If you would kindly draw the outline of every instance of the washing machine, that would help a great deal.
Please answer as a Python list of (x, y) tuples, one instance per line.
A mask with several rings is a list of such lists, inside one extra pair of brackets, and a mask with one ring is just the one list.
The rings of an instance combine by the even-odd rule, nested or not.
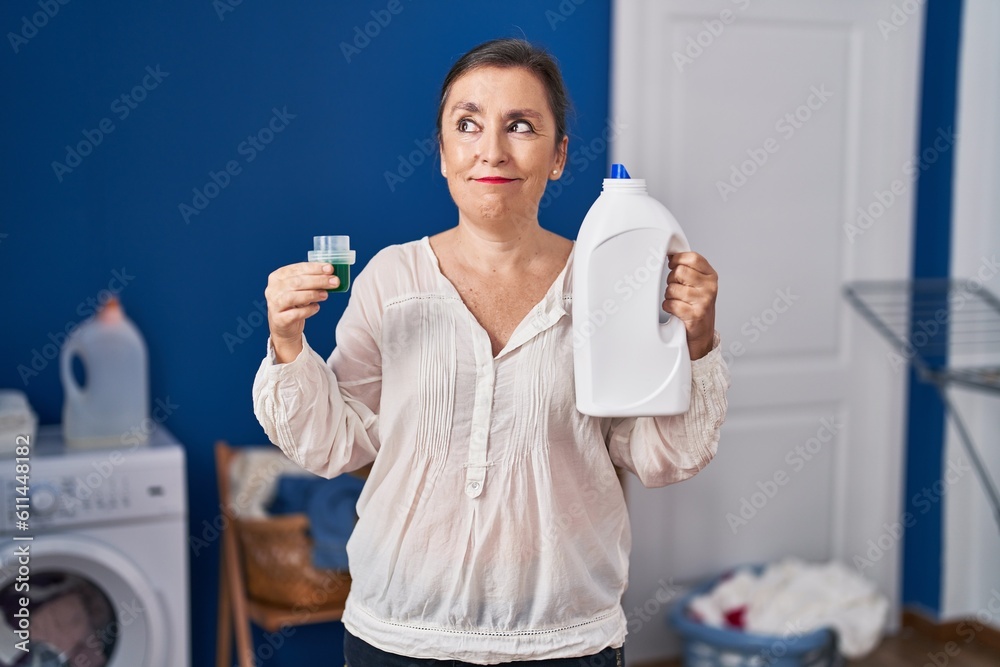
[[(156, 428), (144, 444), (113, 449), (82, 451), (66, 448), (59, 427), (41, 427), (28, 457), (28, 479), (19, 478), (13, 458), (0, 460), (0, 667), (83, 665), (90, 667), (190, 667), (189, 608), (189, 569), (187, 543), (187, 498), (184, 450), (165, 428)], [(17, 501), (23, 481), (27, 481), (27, 527), (18, 524), (26, 507)], [(30, 633), (28, 654), (18, 648), (22, 622)]]

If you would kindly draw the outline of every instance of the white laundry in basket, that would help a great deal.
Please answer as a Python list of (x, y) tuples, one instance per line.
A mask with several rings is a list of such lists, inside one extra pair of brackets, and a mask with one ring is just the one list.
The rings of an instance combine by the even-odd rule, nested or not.
[(694, 598), (688, 607), (706, 624), (718, 627), (727, 627), (726, 614), (745, 605), (743, 630), (749, 633), (773, 636), (803, 635), (821, 628), (832, 628), (838, 633), (839, 647), (842, 654), (851, 659), (860, 658), (872, 651), (882, 636), (887, 620), (889, 603), (873, 584), (840, 563), (810, 564), (794, 557), (770, 565), (758, 576), (748, 569), (740, 569), (708, 593)]

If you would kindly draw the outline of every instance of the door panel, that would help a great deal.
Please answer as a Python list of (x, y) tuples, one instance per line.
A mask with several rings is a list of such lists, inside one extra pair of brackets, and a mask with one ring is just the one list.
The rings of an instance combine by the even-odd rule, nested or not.
[[(682, 585), (714, 574), (731, 565), (795, 555), (815, 562), (837, 558), (850, 565), (901, 513), (904, 373), (890, 365), (882, 342), (847, 306), (840, 293), (845, 281), (909, 276), (913, 185), (905, 167), (915, 149), (922, 13), (894, 17), (891, 1), (619, 0), (615, 14), (613, 114), (622, 129), (611, 154), (675, 214), (695, 250), (705, 256), (720, 274), (717, 325), (733, 379), (728, 416), (716, 460), (694, 479), (666, 489), (647, 490), (633, 477), (626, 482), (633, 524), (633, 559), (625, 609), (644, 606), (667, 580)], [(900, 549), (893, 548), (865, 571), (896, 604)], [(641, 660), (670, 654), (671, 643), (662, 633), (638, 631), (629, 637), (632, 658)], [(754, 496), (762, 507), (735, 531), (729, 518)], [(877, 216), (859, 226), (858, 208), (879, 212)], [(888, 191), (893, 180), (905, 181), (900, 195)], [(817, 450), (799, 464), (801, 448)]]

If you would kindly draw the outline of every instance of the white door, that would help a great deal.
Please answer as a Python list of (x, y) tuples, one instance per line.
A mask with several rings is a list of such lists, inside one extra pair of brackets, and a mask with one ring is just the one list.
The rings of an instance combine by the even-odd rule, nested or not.
[(893, 365), (879, 336), (851, 310), (841, 295), (844, 282), (860, 279), (905, 279), (909, 276), (915, 143), (924, 6), (916, 0), (618, 0), (615, 8), (613, 114), (620, 131), (612, 154), (677, 216), (695, 250), (706, 256), (721, 276), (717, 324), (733, 377), (728, 416), (716, 461), (694, 479), (666, 489), (646, 490), (631, 476), (627, 483), (634, 538), (631, 578), (624, 605), (630, 619), (630, 662), (668, 655), (673, 646), (663, 630), (664, 588), (681, 586), (737, 564), (794, 555), (813, 561), (866, 559), (861, 568), (892, 599), (896, 616), (901, 545), (895, 525), (901, 518), (905, 368)]

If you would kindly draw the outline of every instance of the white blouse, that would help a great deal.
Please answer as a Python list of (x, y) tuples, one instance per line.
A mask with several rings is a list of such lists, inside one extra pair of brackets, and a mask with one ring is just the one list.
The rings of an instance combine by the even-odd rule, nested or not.
[(355, 277), (346, 309), (336, 328), (336, 347), (326, 363), (303, 339), (303, 350), (292, 363), (275, 364), (271, 343), (253, 384), (254, 412), (272, 442), (300, 466), (327, 478), (374, 463), (357, 505), (358, 521), (347, 545), (352, 583), (342, 622), (350, 632), (382, 650), (414, 658), (451, 659), (478, 664), (584, 656), (624, 644), (627, 620), (620, 601), (627, 586), (631, 534), (625, 499), (613, 464), (634, 472), (646, 487), (659, 487), (692, 477), (714, 457), (726, 411), (730, 377), (716, 335), (712, 352), (694, 362), (690, 411), (675, 417), (594, 418), (576, 411), (571, 316), (573, 253), (541, 301), (518, 326), (502, 351), (494, 358), (489, 336), (465, 305), (453, 284), (443, 275), (427, 236), (419, 240), (386, 247)]

